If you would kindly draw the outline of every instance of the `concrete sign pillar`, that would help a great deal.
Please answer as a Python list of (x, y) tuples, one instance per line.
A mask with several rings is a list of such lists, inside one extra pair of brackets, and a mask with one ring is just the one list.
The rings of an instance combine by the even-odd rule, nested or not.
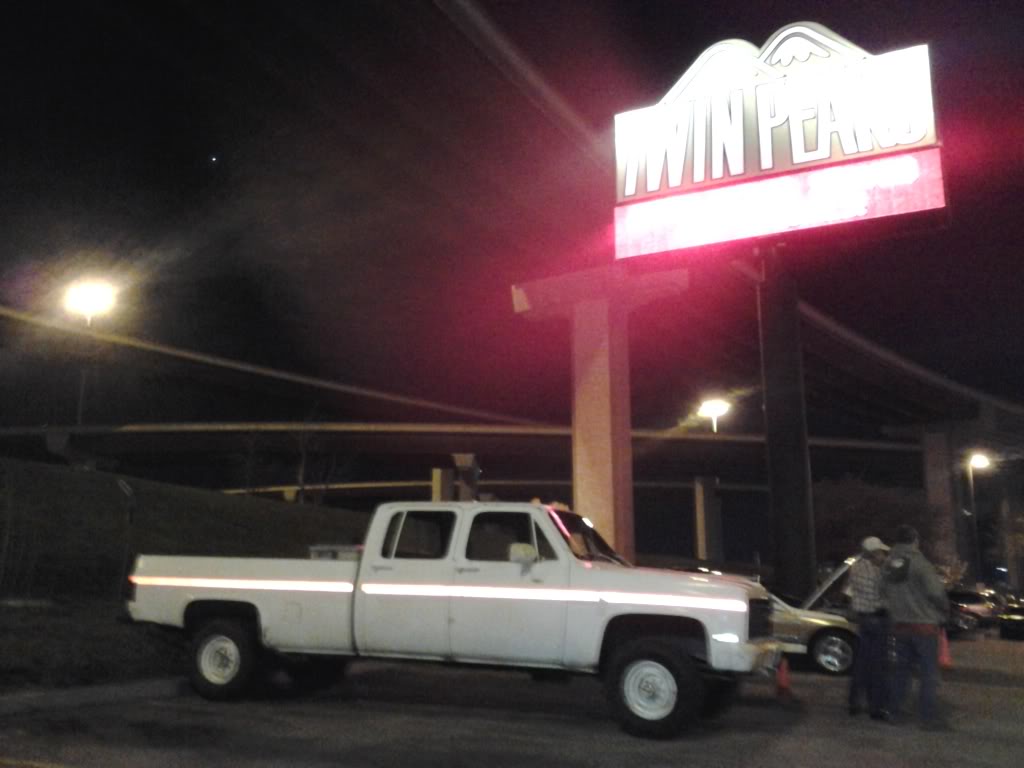
[(635, 275), (619, 264), (511, 286), (515, 312), (537, 318), (568, 316), (572, 327), (573, 390), (572, 411), (573, 504), (575, 511), (587, 516), (618, 551), (631, 560), (635, 556), (633, 506), (632, 451), (628, 346), (628, 314), (632, 309), (652, 300), (686, 291), (690, 282), (685, 268)]
[(573, 382), (572, 439), (573, 461), (573, 509), (593, 521), (597, 527), (625, 557), (632, 559), (635, 553), (634, 541), (632, 463), (627, 319), (623, 310), (605, 297), (585, 300), (576, 303), (573, 310)]

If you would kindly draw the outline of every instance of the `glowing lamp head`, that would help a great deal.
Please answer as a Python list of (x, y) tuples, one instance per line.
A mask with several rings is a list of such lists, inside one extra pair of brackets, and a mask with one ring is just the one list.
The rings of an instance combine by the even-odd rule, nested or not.
[(116, 287), (107, 281), (97, 280), (86, 280), (75, 283), (68, 287), (64, 295), (63, 306), (67, 312), (83, 316), (89, 324), (94, 317), (106, 315), (112, 310), (116, 301), (117, 291)]
[(713, 431), (717, 433), (717, 420), (729, 412), (731, 405), (727, 401), (720, 399), (710, 399), (701, 403), (697, 415), (702, 418), (706, 418), (712, 420)]
[(982, 470), (987, 469), (991, 466), (991, 460), (986, 454), (977, 452), (971, 455), (969, 461), (970, 467), (973, 469), (978, 469)]

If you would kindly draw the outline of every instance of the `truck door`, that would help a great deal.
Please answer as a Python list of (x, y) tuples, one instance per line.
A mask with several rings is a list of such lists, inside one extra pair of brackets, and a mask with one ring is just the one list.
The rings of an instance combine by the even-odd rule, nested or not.
[[(455, 559), (454, 589), (450, 607), (452, 656), (457, 660), (484, 662), (488, 661), (558, 665), (562, 663), (567, 612), (564, 590), (568, 587), (569, 563), (565, 554), (560, 558), (539, 525), (528, 512), (482, 510), (473, 515), (468, 528), (464, 525)], [(517, 543), (534, 545), (539, 558), (533, 563), (510, 562), (510, 546)]]
[(457, 517), (453, 510), (419, 510), (411, 508), (392, 512), (380, 552), (364, 552), (364, 562), (356, 608), (356, 634), (360, 652), (369, 654), (435, 658), (447, 658), (450, 654), (449, 625), (449, 593), (452, 571), (450, 550)]

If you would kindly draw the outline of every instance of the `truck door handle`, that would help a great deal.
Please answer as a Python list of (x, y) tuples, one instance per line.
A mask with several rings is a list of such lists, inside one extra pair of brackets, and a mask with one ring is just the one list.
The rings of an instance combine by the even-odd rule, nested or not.
[(456, 573), (476, 573), (480, 571), (480, 567), (456, 567)]
[(371, 567), (375, 572), (384, 571), (392, 571), (394, 566), (384, 565), (372, 565)]

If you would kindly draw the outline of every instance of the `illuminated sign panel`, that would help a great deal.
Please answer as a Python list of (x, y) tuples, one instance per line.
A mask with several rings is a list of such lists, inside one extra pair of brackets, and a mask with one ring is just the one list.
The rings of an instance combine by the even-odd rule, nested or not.
[[(781, 29), (759, 50), (746, 41), (730, 40), (707, 49), (658, 105), (617, 115), (615, 125), (617, 169), (616, 258), (942, 207), (945, 203), (940, 166), (937, 146), (927, 46), (919, 46), (874, 57), (818, 24), (798, 23)], [(827, 171), (822, 166), (845, 163)]]

